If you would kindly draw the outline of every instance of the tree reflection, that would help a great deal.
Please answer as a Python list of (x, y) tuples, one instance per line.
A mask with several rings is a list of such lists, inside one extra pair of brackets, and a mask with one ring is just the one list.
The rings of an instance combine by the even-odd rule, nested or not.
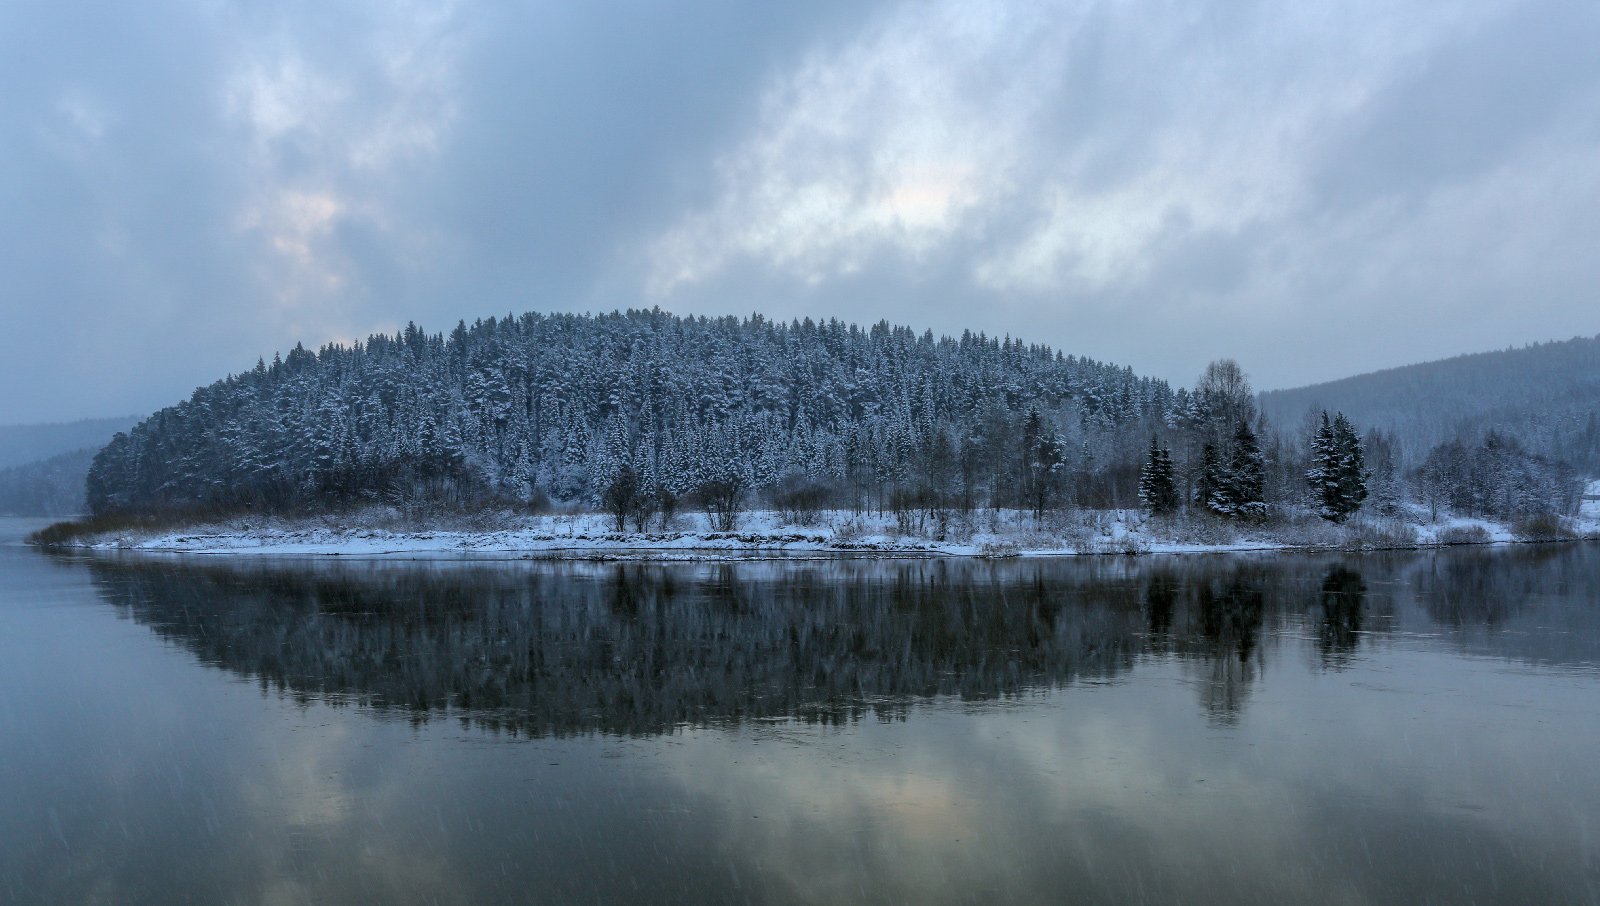
[(1209, 643), (1208, 658), (1210, 673), (1203, 687), (1203, 702), (1210, 720), (1220, 725), (1234, 725), (1239, 720), (1247, 693), (1257, 671), (1257, 646), (1266, 611), (1265, 575), (1254, 569), (1238, 569), (1226, 578), (1202, 583), (1197, 587), (1198, 609), (1202, 636)]
[(1318, 627), (1317, 644), (1324, 666), (1336, 668), (1346, 667), (1356, 650), (1361, 630), (1367, 591), (1366, 585), (1359, 573), (1341, 564), (1330, 569), (1322, 583), (1318, 599), (1321, 617)]
[[(83, 557), (103, 598), (204, 661), (299, 698), (349, 702), (419, 720), (446, 713), (521, 734), (661, 733), (679, 726), (782, 716), (823, 723), (900, 716), (917, 701), (939, 695), (977, 702), (1058, 688), (1085, 677), (1113, 677), (1145, 657), (1177, 660), (1196, 678), (1207, 718), (1224, 727), (1240, 721), (1276, 625), (1315, 626), (1313, 646), (1325, 670), (1346, 667), (1363, 637), (1396, 625), (1396, 607), (1425, 615), (1464, 644), (1476, 645), (1471, 627), (1498, 627), (1557, 591), (1596, 587), (1593, 552), (1573, 546), (1551, 557), (1494, 552), (1391, 555), (1350, 557), (1108, 558), (997, 562), (948, 560), (717, 564), (713, 565), (189, 560)], [(1547, 659), (1566, 656), (1541, 637), (1512, 632), (1495, 637), (1493, 653)], [(1563, 619), (1600, 621), (1592, 607)]]
[(777, 716), (832, 722), (872, 715), (893, 718), (918, 698), (943, 695), (975, 700), (1005, 697), (1126, 670), (1136, 652), (1142, 616), (1137, 599), (1099, 581), (1086, 585), (1044, 572), (1009, 572), (998, 581), (980, 564), (917, 562), (886, 565), (665, 567), (635, 564), (610, 566), (206, 564), (95, 560), (89, 567), (102, 594), (137, 620), (217, 666), (250, 675), (287, 694), (343, 700), (421, 718), (444, 711), (490, 726), (538, 735), (585, 732), (656, 733), (678, 726)]

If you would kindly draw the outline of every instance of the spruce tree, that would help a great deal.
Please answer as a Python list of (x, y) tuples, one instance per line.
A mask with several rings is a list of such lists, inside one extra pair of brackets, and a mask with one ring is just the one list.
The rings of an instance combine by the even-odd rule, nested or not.
[(1225, 487), (1229, 514), (1240, 518), (1255, 519), (1264, 518), (1266, 514), (1265, 493), (1265, 459), (1255, 434), (1246, 421), (1241, 420), (1234, 438), (1234, 446)]
[(1306, 475), (1312, 497), (1312, 503), (1318, 515), (1329, 521), (1341, 523), (1360, 508), (1367, 495), (1367, 477), (1360, 438), (1342, 412), (1332, 419), (1323, 411), (1320, 425), (1313, 439), (1312, 452), (1312, 466)]
[(1230, 498), (1227, 490), (1228, 480), (1227, 469), (1219, 452), (1214, 444), (1206, 443), (1203, 448), (1202, 461), (1202, 470), (1197, 490), (1198, 503), (1202, 506), (1221, 515), (1231, 515)]
[(1175, 511), (1180, 504), (1170, 452), (1159, 446), (1157, 439), (1153, 436), (1146, 464), (1141, 472), (1139, 492), (1141, 503), (1150, 514), (1163, 514)]
[(1364, 452), (1360, 436), (1344, 415), (1340, 412), (1333, 421), (1333, 428), (1337, 458), (1338, 487), (1340, 504), (1347, 516), (1357, 511), (1368, 496), (1367, 482), (1370, 476), (1365, 467)]
[(1320, 516), (1329, 521), (1340, 522), (1344, 517), (1339, 504), (1337, 454), (1333, 430), (1328, 414), (1325, 410), (1321, 415), (1320, 424), (1313, 437), (1310, 454), (1310, 468), (1306, 475), (1313, 509)]

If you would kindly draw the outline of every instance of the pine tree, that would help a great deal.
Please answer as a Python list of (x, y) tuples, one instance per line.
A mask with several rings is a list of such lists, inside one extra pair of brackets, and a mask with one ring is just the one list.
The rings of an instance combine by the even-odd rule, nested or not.
[(1324, 411), (1312, 445), (1312, 466), (1306, 475), (1311, 491), (1313, 507), (1320, 517), (1339, 524), (1358, 510), (1367, 496), (1366, 482), (1369, 477), (1365, 469), (1361, 440), (1348, 420), (1341, 412), (1331, 420)]
[(1208, 442), (1203, 446), (1202, 461), (1202, 469), (1197, 489), (1197, 502), (1208, 510), (1224, 515), (1231, 515), (1227, 491), (1228, 479), (1227, 470), (1221, 455), (1214, 444)]
[(1347, 517), (1357, 511), (1368, 496), (1367, 482), (1371, 475), (1366, 470), (1362, 441), (1355, 429), (1343, 414), (1339, 413), (1334, 420), (1333, 429), (1338, 457), (1337, 462), (1339, 497)]
[(1173, 465), (1169, 451), (1159, 446), (1157, 439), (1153, 435), (1147, 461), (1141, 472), (1139, 491), (1140, 501), (1144, 508), (1153, 515), (1170, 513), (1177, 509), (1180, 502), (1175, 480)]
[(1255, 434), (1247, 421), (1241, 420), (1234, 438), (1234, 445), (1225, 488), (1228, 512), (1235, 517), (1249, 519), (1260, 519), (1266, 517), (1265, 490), (1265, 459)]

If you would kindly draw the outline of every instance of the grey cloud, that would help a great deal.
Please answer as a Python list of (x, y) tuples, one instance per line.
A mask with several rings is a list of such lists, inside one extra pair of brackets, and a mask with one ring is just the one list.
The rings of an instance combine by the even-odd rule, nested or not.
[(199, 4), (13, 3), (0, 10), (0, 306), (8, 345), (0, 364), (0, 423), (148, 411), (298, 341), (350, 340), (415, 319), (431, 329), (506, 310), (603, 308), (658, 304), (676, 311), (830, 317), (1015, 334), (1187, 383), (1211, 357), (1238, 357), (1262, 387), (1283, 386), (1468, 350), (1600, 330), (1592, 311), (1600, 240), (1600, 13), (1583, 3), (1470, 0), (1448, 5), (1350, 0), (1305, 4), (1004, 0), (750, 5), (730, 2), (553, 4), (471, 2)]
[[(1011, 128), (1006, 142), (976, 151), (979, 173), (999, 171), (1004, 179), (969, 182), (972, 197), (951, 204), (955, 214), (927, 225), (897, 221), (842, 235), (793, 227), (794, 210), (829, 183), (767, 152), (770, 141), (785, 140), (814, 114), (773, 111), (751, 144), (754, 175), (730, 181), (716, 218), (685, 221), (696, 242), (670, 245), (675, 267), (686, 249), (709, 262), (694, 279), (666, 294), (701, 306), (753, 285), (781, 300), (769, 307), (917, 314), (916, 322), (1013, 332), (1187, 383), (1208, 359), (1225, 354), (1244, 360), (1264, 387), (1290, 385), (1452, 353), (1599, 330), (1590, 299), (1600, 263), (1578, 249), (1600, 240), (1594, 202), (1600, 189), (1595, 127), (1600, 121), (1600, 73), (1592, 53), (1597, 15), (1583, 4), (1378, 4), (1353, 1), (1318, 9), (1286, 4), (1175, 4), (995, 5), (1014, 13), (1015, 30), (992, 39), (1006, 54), (945, 58), (940, 67), (974, 66), (977, 76), (943, 103), (924, 107), (917, 91), (861, 116), (834, 159), (874, 158), (859, 146), (894, 149), (900, 137), (881, 125), (910, 108), (910, 135), (930, 120), (959, 138), (911, 150), (931, 157), (972, 152), (959, 137)], [(898, 48), (942, 41), (939, 18), (919, 8), (865, 57), (910, 58)], [(749, 281), (750, 271), (792, 269), (796, 260), (814, 269), (809, 282)], [(848, 215), (873, 201), (837, 193)], [(862, 244), (883, 246), (866, 263), (855, 257)], [(860, 65), (839, 52), (837, 66)]]
[(0, 305), (12, 343), (0, 363), (0, 423), (152, 409), (297, 341), (350, 340), (415, 319), (434, 329), (506, 308), (592, 306), (615, 266), (618, 247), (690, 192), (722, 141), (751, 106), (762, 80), (817, 38), (865, 13), (861, 4), (825, 3), (767, 9), (725, 2), (580, 4), (360, 3), (189, 4), (15, 4), (0, 13)]
[(1592, 93), (1600, 81), (1600, 6), (1570, 2), (1540, 2), (1512, 9), (1423, 61), (1412, 74), (1393, 83), (1354, 122), (1351, 136), (1330, 148), (1322, 187), (1329, 204), (1352, 204), (1383, 194), (1421, 196), (1440, 184), (1468, 180), (1504, 163), (1524, 143), (1535, 141), (1572, 112), (1574, 101)]

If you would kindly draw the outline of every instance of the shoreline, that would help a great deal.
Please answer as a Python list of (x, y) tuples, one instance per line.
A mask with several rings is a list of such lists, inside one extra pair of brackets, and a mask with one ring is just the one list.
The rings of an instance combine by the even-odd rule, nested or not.
[(604, 527), (610, 518), (594, 514), (519, 518), (523, 525), (503, 527), (389, 528), (342, 524), (324, 519), (273, 520), (266, 527), (241, 523), (190, 526), (186, 528), (110, 532), (39, 546), (58, 551), (294, 557), (460, 558), (671, 562), (859, 558), (963, 558), (996, 559), (1128, 555), (1402, 550), (1490, 544), (1535, 543), (1600, 539), (1600, 520), (1587, 513), (1566, 525), (1566, 536), (1531, 537), (1507, 525), (1457, 518), (1425, 523), (1412, 519), (1376, 518), (1335, 525), (1306, 520), (1259, 526), (1240, 526), (1209, 520), (1149, 520), (1129, 511), (1083, 511), (1041, 527), (1017, 512), (997, 514), (978, 527), (964, 527), (952, 541), (894, 530), (893, 519), (832, 518), (826, 524), (807, 526), (786, 525), (772, 513), (752, 513), (746, 530), (720, 533), (692, 525), (673, 531), (617, 532)]

